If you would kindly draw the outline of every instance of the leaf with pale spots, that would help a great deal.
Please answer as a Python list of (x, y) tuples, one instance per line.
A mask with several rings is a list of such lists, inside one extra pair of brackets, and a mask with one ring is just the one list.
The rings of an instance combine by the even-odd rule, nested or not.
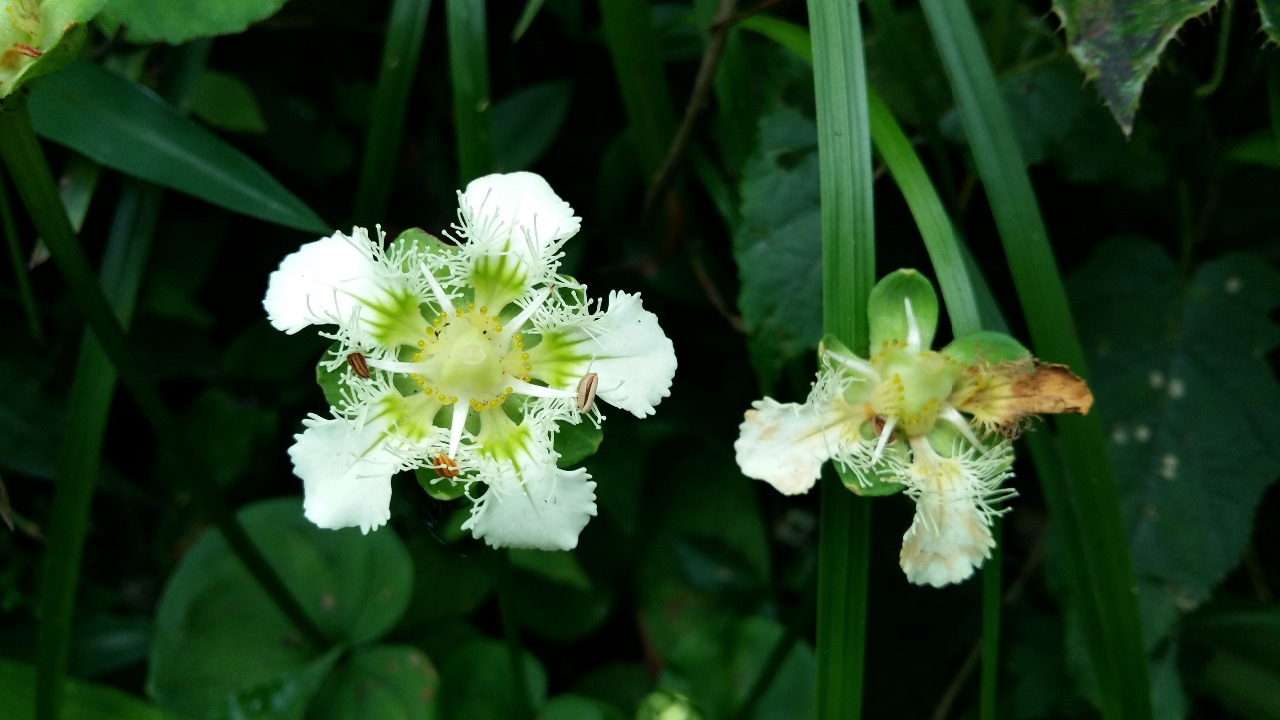
[(1150, 645), (1170, 630), (1179, 613), (1194, 609), (1235, 566), (1248, 543), (1253, 516), (1264, 491), (1276, 480), (1280, 454), (1274, 440), (1280, 433), (1280, 388), (1265, 358), (1280, 342), (1280, 330), (1268, 315), (1280, 302), (1280, 276), (1254, 258), (1234, 254), (1202, 265), (1190, 279), (1181, 277), (1175, 263), (1158, 247), (1144, 240), (1111, 240), (1072, 278), (1071, 291), (1098, 403), (1093, 411), (1101, 413), (1127, 518), (1136, 577), (1143, 587), (1145, 615), (1167, 618), (1148, 627), (1146, 640)]
[[(160, 707), (192, 717), (207, 717), (241, 698), (276, 693), (275, 684), (297, 680), (328, 648), (314, 648), (289, 622), (216, 531), (206, 531), (183, 557), (162, 595), (157, 612), (155, 640), (150, 656), (148, 686)], [(319, 529), (303, 517), (301, 498), (284, 498), (251, 504), (239, 513), (239, 520), (296, 598), (334, 646), (367, 643), (385, 634), (404, 612), (412, 587), (412, 567), (407, 551), (393, 531), (386, 529), (364, 536), (355, 528), (335, 531)]]

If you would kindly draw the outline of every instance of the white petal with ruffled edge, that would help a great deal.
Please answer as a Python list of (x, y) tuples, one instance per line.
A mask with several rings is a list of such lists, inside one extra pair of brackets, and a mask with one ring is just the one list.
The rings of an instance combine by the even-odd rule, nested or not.
[(585, 469), (567, 471), (556, 468), (553, 453), (541, 463), (528, 456), (521, 458), (518, 469), (507, 461), (491, 461), (492, 466), (481, 472), (489, 487), (473, 507), (471, 517), (461, 528), (472, 530), (473, 535), (494, 547), (509, 547), (548, 550), (570, 550), (577, 546), (579, 534), (596, 511), (594, 490), (596, 486)]
[(563, 243), (579, 231), (580, 221), (567, 203), (557, 196), (544, 179), (535, 174), (522, 172), (502, 175), (489, 175), (472, 181), (460, 195), (459, 229), (468, 241), (460, 246), (470, 263), (468, 282), (474, 287), (474, 300), (477, 305), (501, 307), (555, 280)]
[(781, 492), (790, 495), (807, 492), (821, 476), (821, 465), (840, 449), (841, 438), (846, 434), (841, 426), (845, 421), (843, 414), (833, 405), (781, 403), (767, 397), (753, 403), (753, 409), (746, 412), (744, 421), (740, 427), (740, 436), (734, 446), (738, 464), (745, 475), (768, 482)]
[(998, 513), (990, 503), (1010, 496), (1014, 491), (999, 488), (999, 483), (1007, 474), (1001, 467), (1006, 467), (1007, 443), (976, 459), (972, 453), (950, 458), (938, 456), (923, 438), (911, 442), (915, 460), (904, 468), (902, 480), (907, 486), (907, 495), (916, 501), (915, 517), (904, 538), (899, 562), (910, 582), (938, 587), (966, 580), (979, 567), (995, 545), (989, 525), (990, 517)]
[(971, 503), (962, 498), (948, 498), (939, 493), (930, 493), (919, 498), (913, 523), (904, 536), (900, 557), (900, 564), (909, 582), (937, 587), (960, 582), (970, 577), (989, 555), (996, 544), (986, 521)]
[(642, 307), (639, 295), (615, 291), (610, 294), (608, 308), (604, 312), (546, 330), (545, 347), (530, 349), (533, 376), (560, 390), (575, 391), (579, 380), (589, 372), (597, 373), (597, 398), (641, 418), (654, 414), (654, 406), (670, 394), (670, 388), (677, 365), (673, 344), (660, 327), (656, 316)]
[(304, 483), (304, 512), (307, 518), (321, 528), (332, 529), (359, 527), (365, 533), (384, 525), (390, 517), (391, 478), (402, 466), (401, 458), (387, 446), (383, 423), (368, 423), (361, 427), (349, 420), (312, 418), (305, 421), (306, 429), (295, 437), (295, 443), (289, 450), (295, 473)]
[(272, 326), (291, 334), (311, 325), (337, 324), (345, 326), (358, 313), (361, 319), (360, 328), (346, 328), (355, 334), (358, 341), (374, 342), (375, 327), (371, 324), (378, 321), (376, 306), (394, 306), (396, 294), (405, 294), (407, 282), (399, 282), (373, 257), (371, 242), (365, 229), (356, 227), (350, 237), (338, 231), (332, 236), (308, 243), (282, 261), (280, 268), (271, 274), (263, 304)]
[(538, 253), (558, 245), (579, 232), (581, 219), (574, 215), (571, 206), (557, 195), (541, 176), (527, 172), (488, 175), (471, 181), (459, 196), (464, 219), (487, 230), (483, 237), (471, 237), (472, 242), (488, 243), (513, 239), (512, 251), (527, 253), (526, 238), (534, 244), (533, 250)]

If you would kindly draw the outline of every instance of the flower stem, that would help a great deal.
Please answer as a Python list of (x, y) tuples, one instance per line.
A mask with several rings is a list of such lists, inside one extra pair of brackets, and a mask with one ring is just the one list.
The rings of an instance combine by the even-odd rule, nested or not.
[[(874, 234), (872, 156), (865, 67), (858, 3), (853, 0), (809, 0), (817, 113), (821, 203), (824, 329), (856, 351), (867, 348), (868, 322), (864, 307), (874, 280), (875, 239)], [(870, 509), (869, 501), (850, 493), (832, 471), (825, 474), (820, 513), (817, 618), (817, 683), (819, 718), (860, 718), (864, 661)]]
[[(45, 241), (101, 347), (162, 441), (187, 458), (201, 457), (164, 404), (153, 383), (130, 351), (125, 335), (109, 304), (70, 225), (30, 119), (23, 96), (11, 96), (0, 103), (0, 158), (15, 182), (18, 193)], [(187, 467), (193, 475), (191, 489), (232, 549), (284, 613), (313, 644), (323, 649), (329, 642), (247, 536), (217, 492), (218, 485), (202, 462), (193, 462)], [(74, 583), (79, 552), (75, 536), (84, 534), (73, 529), (66, 532), (68, 549), (59, 551), (56, 569), (45, 574), (62, 577), (66, 583), (58, 591), (63, 598), (53, 609), (46, 605), (44, 622), (64, 627), (50, 651), (42, 668), (41, 692), (60, 696), (74, 595)], [(44, 703), (41, 718), (56, 718), (57, 708)], [(91, 497), (93, 476), (89, 476), (89, 485), (80, 491)], [(50, 563), (54, 563), (52, 548)]]

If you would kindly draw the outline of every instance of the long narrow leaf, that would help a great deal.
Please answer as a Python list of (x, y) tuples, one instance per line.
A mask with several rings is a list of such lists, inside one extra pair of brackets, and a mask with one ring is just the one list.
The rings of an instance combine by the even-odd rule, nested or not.
[(40, 135), (72, 148), (102, 164), (138, 178), (185, 193), (239, 213), (288, 227), (319, 233), (328, 233), (329, 225), (244, 154), (186, 118), (151, 91), (88, 62), (78, 62), (43, 79), (30, 96), (30, 113)]
[[(1065, 451), (1069, 482), (1061, 482), (1042, 473), (1041, 479), (1068, 570), (1073, 606), (1077, 608), (1100, 689), (1100, 700), (1106, 717), (1143, 718), (1152, 714), (1141, 626), (1120, 505), (1099, 419), (1097, 415), (1062, 419), (1058, 424)], [(942, 57), (979, 172), (984, 182), (1035, 347), (1040, 357), (1067, 364), (1084, 374), (1083, 355), (1068, 307), (1065, 293), (1020, 151), (968, 6), (958, 0), (922, 0), (925, 16)]]
[[(875, 263), (872, 157), (865, 65), (858, 5), (854, 0), (810, 0), (820, 172), (824, 329), (853, 348), (865, 348), (869, 340), (865, 303), (874, 281)], [(830, 471), (825, 476), (820, 512), (817, 629), (818, 708), (822, 718), (856, 718), (861, 716), (866, 620), (867, 577), (870, 536), (870, 500), (851, 494)]]
[(394, 177), (397, 157), (400, 148), (409, 94), (415, 76), (432, 0), (395, 0), (389, 17), (379, 76), (357, 193), (355, 216), (358, 224), (368, 226), (374, 224), (384, 211)]
[(650, 5), (644, 0), (600, 0), (599, 4), (605, 38), (612, 58), (639, 163), (647, 179), (652, 178), (661, 165), (675, 131), (675, 115), (661, 65), (661, 53), (653, 25)]
[(486, 0), (446, 0), (445, 5), (451, 82), (453, 95), (455, 128), (460, 182), (464, 184), (494, 170), (493, 129), (487, 43)]

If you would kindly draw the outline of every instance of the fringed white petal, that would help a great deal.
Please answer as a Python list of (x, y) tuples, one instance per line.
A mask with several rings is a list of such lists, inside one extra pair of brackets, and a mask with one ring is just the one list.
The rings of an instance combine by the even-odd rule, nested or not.
[[(263, 304), (272, 326), (291, 334), (311, 325), (338, 324), (360, 344), (372, 343), (377, 330), (373, 323), (387, 324), (377, 308), (395, 306), (394, 294), (406, 292), (407, 283), (394, 277), (393, 270), (380, 264), (366, 229), (357, 227), (350, 236), (341, 232), (306, 244), (283, 260), (279, 268), (271, 274)], [(357, 317), (360, 321), (356, 326), (350, 323)]]
[(529, 455), (519, 458), (518, 463), (493, 460), (480, 476), (488, 485), (486, 492), (474, 504), (471, 518), (461, 527), (472, 530), (474, 536), (494, 547), (509, 547), (548, 550), (570, 550), (577, 546), (579, 534), (596, 511), (594, 490), (596, 486), (585, 469), (567, 471), (556, 468), (554, 452), (537, 459)]
[(782, 404), (768, 397), (753, 403), (753, 409), (746, 412), (744, 421), (740, 427), (740, 436), (734, 445), (738, 464), (745, 475), (768, 482), (783, 494), (792, 495), (807, 492), (820, 477), (822, 464), (839, 451), (844, 433), (842, 412), (833, 404), (816, 402), (812, 399), (803, 405), (792, 403)]
[(990, 528), (991, 518), (1004, 512), (995, 508), (996, 504), (1016, 494), (1013, 489), (1001, 487), (1001, 482), (1010, 476), (1009, 467), (1012, 461), (1012, 451), (1006, 442), (982, 454), (971, 447), (948, 458), (937, 455), (924, 438), (912, 439), (913, 462), (904, 468), (902, 480), (907, 486), (907, 495), (916, 501), (916, 511), (913, 523), (905, 535), (899, 561), (909, 581), (939, 587), (968, 579), (990, 554), (995, 544)]
[(321, 528), (332, 529), (358, 527), (365, 533), (384, 525), (390, 517), (391, 478), (402, 466), (401, 458), (387, 445), (383, 423), (369, 423), (361, 426), (349, 420), (312, 418), (306, 421), (304, 432), (295, 436), (295, 443), (289, 449), (295, 472), (304, 482), (304, 512), (307, 518)]
[(547, 357), (541, 365), (535, 365), (534, 373), (545, 380), (549, 376), (568, 378), (568, 382), (558, 389), (574, 391), (582, 377), (591, 371), (597, 374), (596, 398), (643, 418), (655, 412), (655, 405), (670, 394), (670, 388), (677, 365), (673, 344), (660, 327), (656, 316), (643, 308), (639, 295), (615, 291), (610, 294), (608, 307), (604, 312), (559, 328), (560, 345), (572, 347), (572, 354), (562, 354), (557, 358)]
[(959, 498), (949, 500), (938, 494), (923, 495), (918, 502), (914, 520), (904, 537), (899, 561), (909, 581), (915, 584), (941, 587), (968, 579), (990, 554), (996, 543), (984, 517), (966, 500)]
[(540, 175), (527, 172), (488, 175), (471, 181), (460, 197), (462, 212), (470, 228), (483, 228), (485, 237), (471, 237), (472, 242), (513, 239), (511, 250), (518, 253), (527, 253), (526, 238), (533, 243), (535, 252), (541, 252), (558, 246), (578, 232), (581, 222), (568, 203), (561, 199)]

